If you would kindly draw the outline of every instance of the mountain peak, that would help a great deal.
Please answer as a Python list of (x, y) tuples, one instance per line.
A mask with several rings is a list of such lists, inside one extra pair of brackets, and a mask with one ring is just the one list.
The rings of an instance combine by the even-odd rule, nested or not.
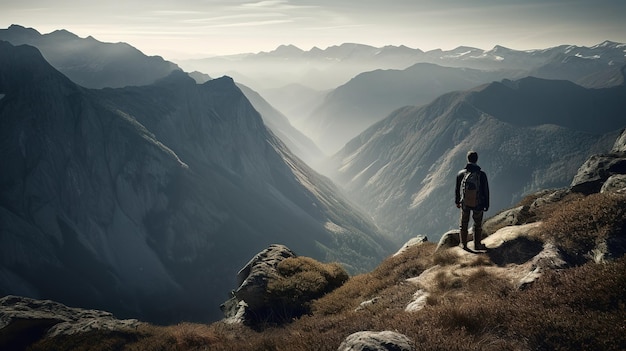
[(41, 36), (41, 34), (36, 30), (32, 28), (27, 28), (17, 24), (13, 24), (6, 29), (0, 29), (0, 33), (4, 32), (8, 34), (9, 37), (16, 38), (21, 43)]
[(592, 46), (591, 49), (606, 48), (615, 48), (625, 46), (625, 44), (623, 44), (616, 42), (608, 40), (605, 40), (605, 41), (599, 44)]
[(274, 50), (270, 52), (269, 53), (269, 54), (282, 55), (297, 55), (303, 53), (304, 51), (294, 45), (290, 44), (286, 45), (281, 45)]
[(80, 39), (80, 37), (75, 34), (64, 29), (60, 29), (62, 30), (56, 30), (48, 34), (47, 35), (53, 38), (69, 40)]

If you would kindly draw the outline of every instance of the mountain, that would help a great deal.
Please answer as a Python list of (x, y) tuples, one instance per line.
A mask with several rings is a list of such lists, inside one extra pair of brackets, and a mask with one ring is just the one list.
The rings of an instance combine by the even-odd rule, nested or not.
[[(197, 70), (215, 76), (226, 74), (262, 93), (265, 89), (272, 89), (295, 83), (304, 85), (317, 90), (324, 90), (336, 88), (360, 73), (381, 69), (405, 69), (417, 63), (430, 63), (448, 67), (459, 67), (483, 70), (513, 70), (522, 71), (528, 75), (535, 70), (549, 70), (548, 66), (574, 58), (594, 60), (596, 64), (606, 67), (623, 65), (626, 61), (624, 44), (608, 41), (590, 47), (563, 45), (543, 49), (527, 50), (515, 50), (498, 45), (488, 50), (464, 46), (449, 50), (438, 49), (427, 51), (400, 46), (374, 47), (360, 44), (348, 43), (323, 49), (315, 47), (306, 52), (292, 45), (283, 45), (272, 51), (213, 57), (201, 59), (177, 61), (180, 66), (189, 71)], [(543, 77), (572, 80), (580, 74), (570, 70), (565, 76), (553, 77)]]
[(289, 149), (292, 152), (309, 165), (315, 165), (322, 161), (324, 155), (313, 141), (293, 126), (286, 116), (271, 105), (258, 93), (244, 85), (238, 83), (238, 86), (252, 105), (261, 115), (265, 123)]
[(332, 46), (322, 50), (316, 47), (308, 51), (302, 50), (292, 45), (282, 45), (270, 52), (264, 52), (223, 56), (189, 60), (180, 60), (176, 62), (186, 70), (196, 70), (215, 76), (226, 74), (258, 91), (277, 88), (294, 83), (298, 83), (317, 90), (324, 90), (332, 88), (344, 83), (357, 74), (371, 70), (388, 68), (403, 69), (417, 62), (422, 51), (418, 49), (411, 49), (404, 46), (397, 47), (389, 46), (379, 48), (362, 44), (346, 43), (338, 46)]
[(514, 76), (515, 72), (503, 71), (483, 71), (474, 69), (445, 67), (427, 63), (419, 63), (403, 70), (378, 70), (359, 74), (348, 82), (329, 93), (324, 100), (301, 125), (301, 129), (308, 135), (328, 154), (334, 154), (350, 140), (397, 108), (409, 105), (420, 105), (428, 103), (437, 97), (450, 91), (463, 90), (504, 78)]
[(458, 212), (453, 203), (454, 180), (456, 174), (466, 163), (465, 155), (469, 149), (477, 150), (480, 164), (489, 176), (491, 195), (491, 213), (510, 206), (526, 194), (535, 190), (567, 185), (584, 159), (599, 150), (606, 149), (615, 138), (615, 131), (626, 126), (623, 117), (626, 106), (626, 85), (602, 89), (587, 89), (566, 81), (554, 81), (535, 78), (525, 78), (517, 81), (506, 80), (462, 92), (448, 93), (421, 107), (406, 107), (399, 109), (352, 140), (333, 159), (333, 178), (344, 187), (353, 200), (371, 214), (380, 226), (393, 234), (399, 244), (416, 235), (426, 235), (430, 238), (438, 238), (441, 234), (458, 225)]
[(175, 70), (180, 69), (177, 65), (158, 56), (147, 56), (135, 48), (125, 43), (103, 43), (91, 37), (81, 38), (65, 30), (59, 30), (43, 35), (34, 29), (12, 24), (8, 29), (0, 29), (0, 40), (8, 41), (15, 46), (25, 44), (37, 47), (49, 63), (79, 85), (90, 88), (119, 87), (151, 84), (157, 79), (165, 77)]
[[(307, 52), (292, 46), (282, 46), (271, 52), (218, 57), (182, 63), (190, 68), (212, 72), (229, 72), (239, 81), (251, 86), (288, 117), (293, 124), (311, 138), (327, 153), (333, 154), (349, 140), (394, 110), (406, 105), (418, 105), (428, 103), (441, 94), (452, 91), (468, 89), (488, 82), (534, 76), (547, 79), (568, 80), (589, 88), (601, 88), (623, 84), (622, 67), (626, 65), (625, 44), (607, 41), (591, 47), (564, 45), (543, 49), (521, 51), (499, 46), (486, 50), (463, 46), (450, 50), (433, 50), (425, 52), (418, 49), (389, 46), (378, 48), (357, 44), (345, 44), (324, 49), (314, 48)], [(320, 101), (320, 91), (334, 88)]]
[[(13, 25), (7, 29), (0, 31), (0, 40), (4, 38), (15, 45), (20, 45), (24, 43), (37, 47), (47, 57), (52, 57), (51, 64), (78, 84), (90, 88), (136, 86), (149, 84), (168, 75), (174, 70), (179, 70), (178, 66), (163, 60), (159, 57), (148, 57), (136, 49), (126, 44), (101, 43), (92, 38), (82, 39), (72, 33), (62, 30), (43, 35), (33, 29), (27, 29), (17, 25)], [(242, 88), (246, 95), (260, 113), (267, 124), (286, 144), (296, 155), (310, 164), (318, 161), (323, 155), (310, 139), (294, 128), (284, 116), (254, 91), (246, 87)], [(213, 78), (208, 75), (197, 71), (188, 73), (199, 85)], [(98, 68), (99, 63), (103, 64)], [(97, 59), (94, 54), (98, 55)]]
[(315, 173), (296, 157), (265, 126), (260, 116), (231, 79), (223, 76), (200, 85), (180, 70), (150, 85), (96, 90), (82, 88), (53, 68), (34, 47), (0, 42), (0, 169), (0, 295), (14, 294), (55, 300), (75, 306), (108, 310), (120, 317), (133, 317), (164, 324), (185, 320), (216, 320), (225, 291), (234, 286), (235, 272), (254, 253), (274, 242), (286, 243), (297, 253), (324, 260), (341, 262), (353, 273), (373, 266), (389, 252), (389, 245), (369, 218), (354, 209), (329, 180)]

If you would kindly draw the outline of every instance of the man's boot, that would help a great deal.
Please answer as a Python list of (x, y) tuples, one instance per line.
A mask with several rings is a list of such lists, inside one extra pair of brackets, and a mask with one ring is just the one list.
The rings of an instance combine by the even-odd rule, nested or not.
[(481, 241), (482, 239), (482, 228), (475, 228), (474, 231), (474, 246), (475, 250), (485, 250), (486, 248), (487, 247), (483, 245)]
[(467, 242), (468, 232), (465, 230), (461, 230), (460, 233), (460, 240), (463, 248), (466, 249), (467, 249)]

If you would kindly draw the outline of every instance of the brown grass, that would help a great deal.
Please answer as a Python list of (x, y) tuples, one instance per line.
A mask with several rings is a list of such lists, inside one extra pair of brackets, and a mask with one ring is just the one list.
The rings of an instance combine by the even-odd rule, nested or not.
[(585, 262), (590, 252), (611, 235), (626, 236), (626, 196), (607, 193), (590, 195), (586, 197), (577, 198), (562, 205), (553, 210), (540, 229), (544, 240), (549, 239), (554, 240), (557, 246), (573, 261), (579, 263)]

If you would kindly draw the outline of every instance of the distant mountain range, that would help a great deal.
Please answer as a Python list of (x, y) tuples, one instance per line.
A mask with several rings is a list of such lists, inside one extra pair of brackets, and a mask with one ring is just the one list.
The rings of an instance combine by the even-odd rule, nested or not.
[[(336, 152), (349, 140), (396, 109), (408, 105), (419, 105), (428, 103), (443, 93), (460, 90), (503, 79), (516, 79), (532, 76), (549, 79), (568, 80), (589, 88), (609, 87), (624, 83), (621, 67), (626, 65), (626, 44), (607, 41), (591, 47), (564, 45), (543, 49), (520, 51), (499, 46), (486, 50), (469, 47), (459, 47), (453, 50), (432, 50), (427, 52), (402, 46), (388, 46), (380, 48), (356, 44), (346, 44), (330, 47), (324, 50), (317, 48), (305, 51), (293, 46), (282, 46), (271, 52), (218, 57), (180, 62), (181, 66), (208, 72), (226, 73), (252, 87), (286, 115), (294, 125), (315, 141), (328, 155)], [(322, 93), (321, 89), (332, 89)], [(306, 90), (307, 86), (315, 89)]]
[(82, 86), (90, 88), (119, 87), (151, 84), (157, 79), (165, 77), (173, 71), (180, 69), (177, 65), (158, 56), (147, 56), (135, 48), (125, 43), (103, 43), (91, 37), (81, 38), (65, 30), (59, 30), (43, 35), (34, 29), (12, 24), (8, 29), (0, 29), (0, 41), (7, 41), (15, 45), (25, 44), (37, 47), (48, 62), (73, 81)]
[[(202, 59), (177, 61), (186, 70), (198, 70), (214, 76), (227, 74), (261, 92), (269, 88), (275, 88), (293, 83), (300, 83), (318, 90), (333, 89), (361, 73), (379, 69), (405, 69), (417, 63), (430, 63), (448, 67), (459, 67), (486, 70), (510, 70), (533, 71), (550, 70), (557, 63), (593, 62), (598, 65), (607, 68), (613, 67), (619, 70), (620, 62), (624, 62), (624, 52), (626, 44), (607, 41), (590, 47), (563, 45), (545, 49), (527, 50), (516, 50), (497, 45), (489, 50), (463, 46), (450, 50), (439, 49), (427, 51), (400, 46), (373, 47), (367, 45), (348, 43), (323, 49), (315, 47), (306, 52), (292, 45), (283, 45), (272, 51), (266, 52), (211, 57)], [(552, 72), (554, 79), (567, 79), (556, 72)], [(614, 78), (621, 79), (621, 75), (616, 74)], [(585, 70), (577, 73), (584, 76)]]
[(48, 64), (36, 48), (0, 42), (0, 170), (0, 293), (53, 299), (77, 306), (106, 309), (121, 317), (134, 317), (164, 323), (186, 320), (210, 321), (220, 317), (219, 305), (233, 285), (236, 272), (252, 254), (273, 243), (284, 243), (300, 254), (343, 263), (353, 272), (374, 267), (392, 248), (368, 217), (355, 210), (328, 179), (317, 174), (296, 157), (265, 126), (258, 113), (230, 78), (213, 79), (200, 86), (180, 70), (147, 86), (96, 90), (81, 88)]
[(394, 235), (399, 244), (416, 235), (425, 235), (435, 240), (448, 230), (458, 227), (458, 211), (454, 205), (454, 181), (456, 173), (466, 164), (466, 151), (477, 150), (480, 164), (489, 176), (491, 193), (491, 214), (514, 204), (525, 194), (537, 190), (568, 185), (582, 162), (590, 155), (610, 148), (620, 129), (626, 127), (626, 85), (597, 89), (584, 88), (567, 81), (557, 81), (534, 78), (525, 78), (521, 80), (496, 82), (462, 92), (448, 93), (421, 107), (406, 107), (399, 109), (352, 140), (333, 158), (333, 177), (361, 207), (373, 215), (377, 224)]

